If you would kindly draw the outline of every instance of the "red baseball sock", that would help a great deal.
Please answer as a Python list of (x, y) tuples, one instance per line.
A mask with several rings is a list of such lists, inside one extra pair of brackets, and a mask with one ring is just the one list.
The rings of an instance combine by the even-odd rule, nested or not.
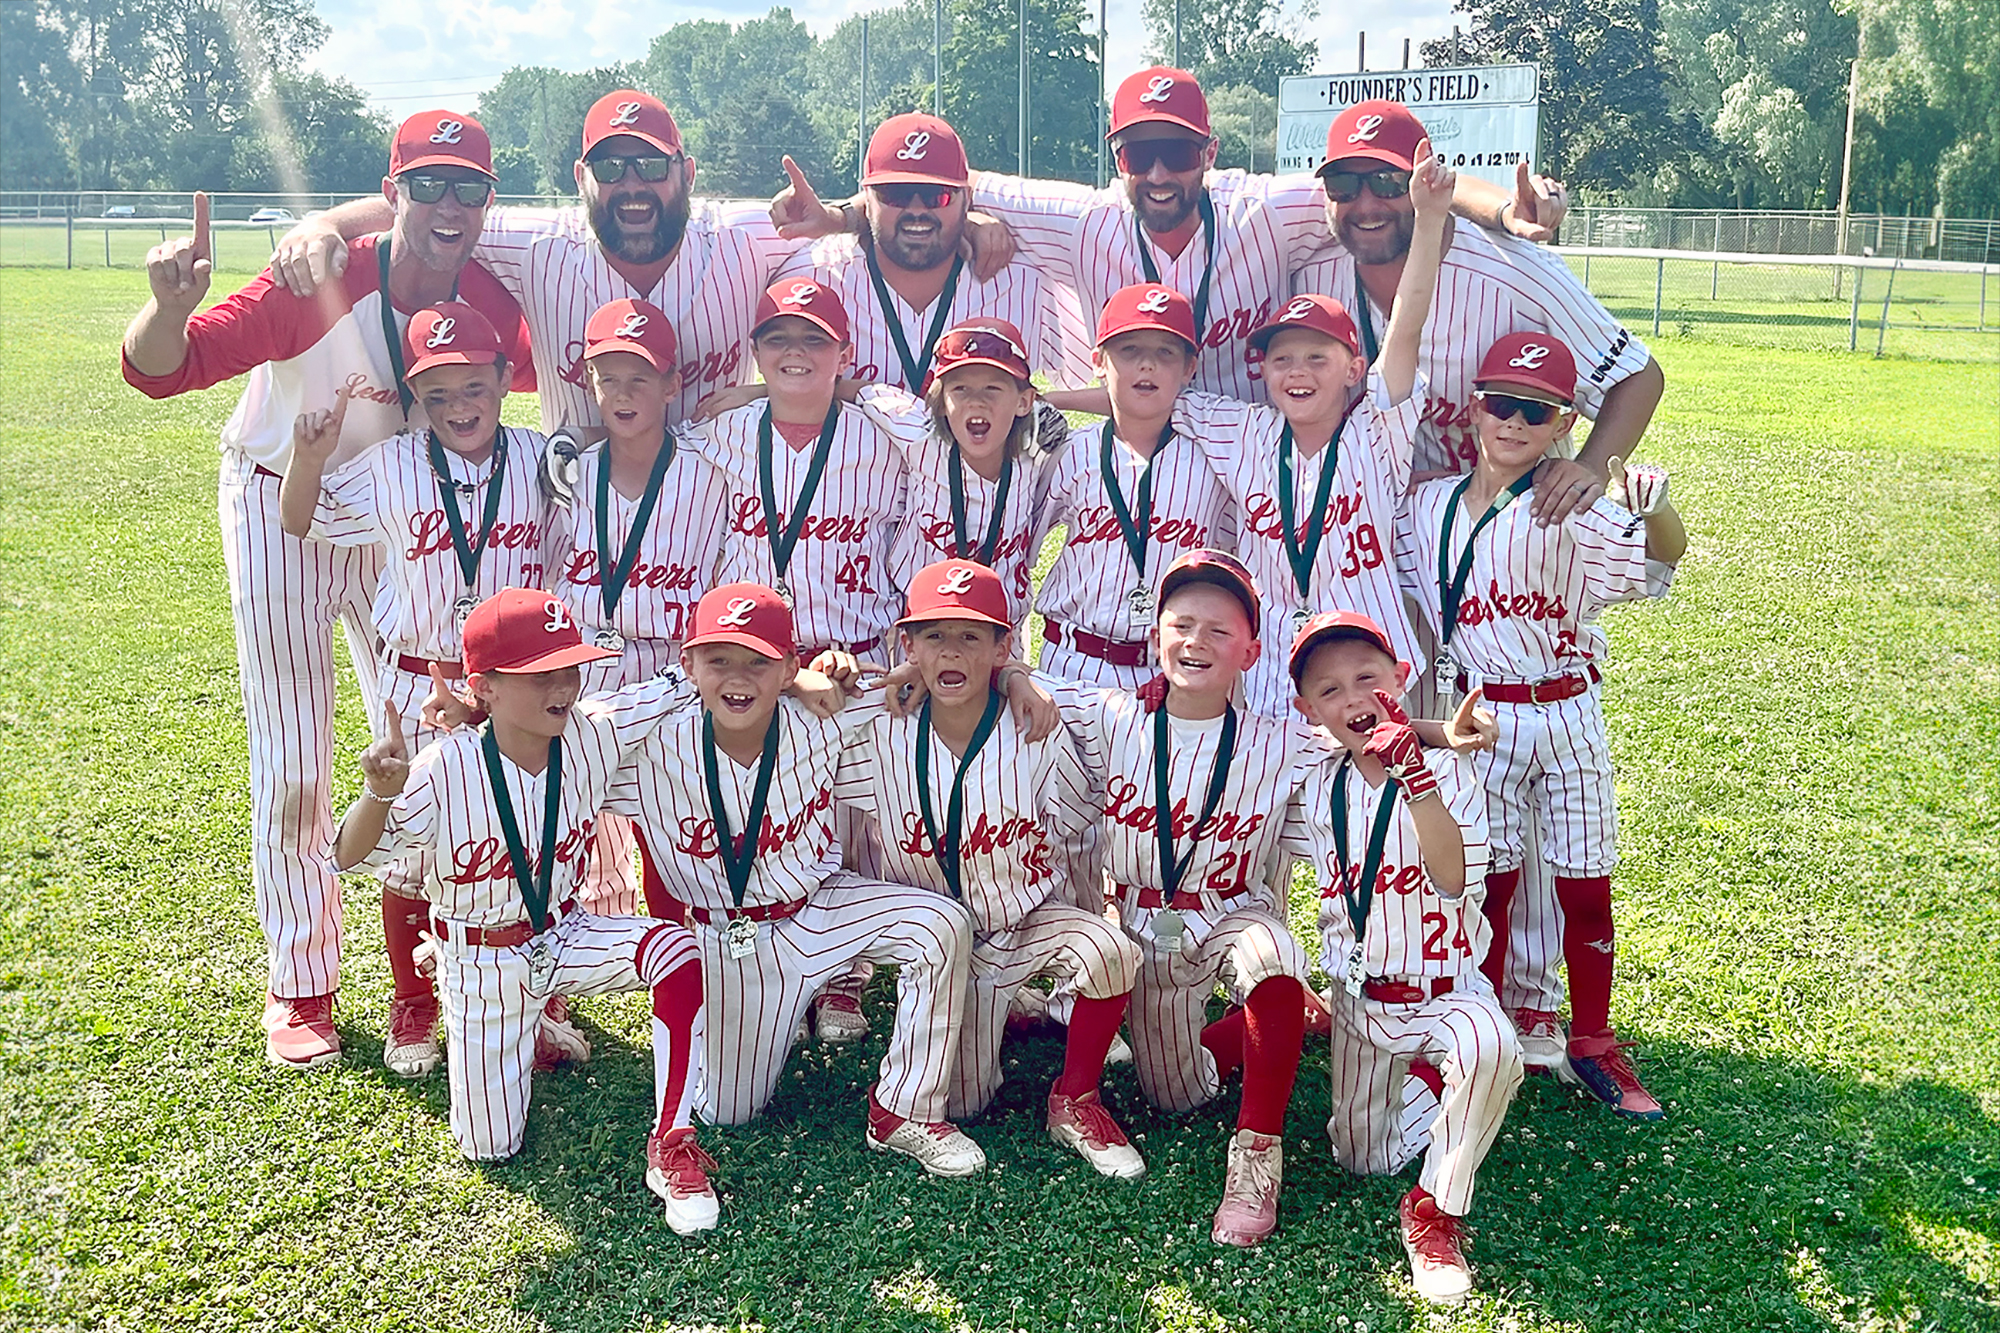
[(1110, 1047), (1126, 1011), (1130, 997), (1128, 993), (1108, 998), (1076, 997), (1067, 1036), (1064, 1067), (1054, 1085), (1054, 1091), (1067, 1097), (1080, 1097), (1098, 1088)]
[(426, 901), (392, 893), (385, 889), (382, 894), (382, 917), (385, 939), (394, 985), (394, 994), (397, 999), (427, 998), (434, 994), (433, 983), (419, 972), (413, 955), (422, 942), (421, 933), (428, 924), (429, 909)]
[(1518, 868), (1506, 872), (1490, 871), (1486, 877), (1486, 890), (1481, 910), (1489, 924), (1491, 937), (1488, 951), (1480, 969), (1492, 985), (1496, 993), (1500, 991), (1506, 962), (1511, 904), (1520, 883), (1523, 871)]
[(1593, 1036), (1610, 1031), (1609, 1009), (1613, 975), (1615, 941), (1611, 907), (1611, 889), (1609, 876), (1571, 877), (1556, 875), (1553, 884), (1564, 915), (1563, 942), (1572, 1014), (1571, 1032), (1576, 1036)]
[(1245, 1021), (1243, 1008), (1231, 1009), (1221, 1018), (1205, 1026), (1200, 1037), (1201, 1044), (1209, 1051), (1217, 1066), (1218, 1078), (1225, 1079), (1244, 1064)]
[(665, 1028), (671, 1043), (665, 1069), (661, 1071), (656, 1131), (661, 1133), (690, 1123), (687, 1087), (696, 1019), (702, 1007), (701, 964), (697, 958), (673, 970), (651, 990), (651, 1008), (656, 1021)]
[(1281, 975), (1261, 982), (1247, 998), (1243, 1011), (1243, 1087), (1237, 1128), (1263, 1135), (1281, 1135), (1302, 1052), (1305, 1020), (1303, 987), (1297, 979)]

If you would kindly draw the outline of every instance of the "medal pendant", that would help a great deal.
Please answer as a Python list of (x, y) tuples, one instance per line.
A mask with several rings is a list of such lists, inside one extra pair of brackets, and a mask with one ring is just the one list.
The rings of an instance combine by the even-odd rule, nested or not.
[(597, 648), (614, 653), (622, 654), (626, 645), (624, 637), (612, 628), (599, 628), (593, 635), (593, 643)]
[(1308, 608), (1301, 607), (1292, 613), (1291, 622), (1294, 638), (1302, 631), (1313, 615)]
[(1363, 968), (1363, 945), (1358, 941), (1348, 955), (1347, 964), (1347, 975), (1345, 979), (1345, 989), (1350, 996), (1360, 997), (1365, 979)]
[(730, 920), (725, 928), (724, 935), (729, 957), (734, 961), (749, 957), (756, 951), (758, 933), (757, 923), (746, 917), (739, 916)]
[(547, 932), (532, 939), (528, 947), (529, 974), (527, 988), (531, 995), (539, 998), (549, 994), (554, 980), (556, 962)]
[(780, 578), (773, 584), (773, 589), (788, 608), (794, 608), (794, 600), (792, 592), (788, 584), (784, 579)]
[(1456, 692), (1456, 668), (1449, 654), (1441, 654), (1434, 664), (1434, 687), (1438, 698), (1444, 706), (1449, 707)]
[(464, 625), (471, 612), (479, 605), (479, 599), (468, 593), (455, 600), (453, 607), (453, 612), (456, 626), (462, 631)]
[(1171, 908), (1163, 908), (1156, 912), (1150, 923), (1150, 932), (1157, 945), (1165, 952), (1176, 952), (1183, 948), (1186, 935), (1186, 922), (1180, 912)]
[(1157, 600), (1155, 592), (1149, 586), (1141, 585), (1131, 589), (1127, 596), (1129, 619), (1132, 624), (1150, 626), (1156, 617)]

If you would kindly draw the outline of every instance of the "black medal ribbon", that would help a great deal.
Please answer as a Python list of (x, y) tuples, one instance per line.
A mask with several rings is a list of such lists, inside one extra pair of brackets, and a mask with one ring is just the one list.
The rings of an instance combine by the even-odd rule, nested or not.
[(1347, 780), (1351, 767), (1351, 756), (1343, 758), (1334, 778), (1331, 817), (1341, 890), (1355, 937), (1357, 951), (1365, 939), (1366, 926), (1383, 857), (1388, 827), (1393, 821), (1401, 786), (1392, 776), (1386, 779), (1366, 847), (1358, 885), (1351, 883), (1349, 847)]
[(921, 359), (913, 357), (887, 284), (879, 268), (873, 249), (868, 247), (864, 253), (866, 267), (885, 323), (888, 329), (905, 378), (905, 386), (910, 393), (919, 394), (932, 361), (936, 344), (946, 324), (964, 264), (963, 256), (955, 256), (945, 285), (935, 303), (935, 312), (923, 341)]
[(1295, 513), (1296, 508), (1293, 455), (1295, 450), (1293, 429), (1289, 422), (1284, 426), (1279, 443), (1279, 499), (1284, 549), (1303, 606), (1310, 607), (1310, 588), (1313, 568), (1326, 531), (1326, 512), (1338, 466), (1341, 436), (1358, 403), (1350, 404), (1342, 416), (1329, 443), (1303, 539), (1299, 536)]
[(1451, 569), (1449, 559), (1449, 541), (1462, 498), (1475, 476), (1469, 473), (1452, 491), (1444, 514), (1438, 557), (1438, 583), (1441, 607), (1440, 624), (1441, 650), (1447, 650), (1456, 628), (1458, 610), (1474, 559), (1476, 540), (1485, 527), (1532, 486), (1534, 473), (1530, 471), (1508, 486), (1478, 519), (1468, 536), (1455, 572)]
[(528, 914), (529, 927), (536, 935), (548, 928), (553, 874), (559, 833), (562, 775), (562, 752), (560, 736), (549, 739), (547, 765), (544, 771), (545, 803), (539, 863), (531, 865), (506, 782), (497, 740), (490, 720), (479, 727), (482, 755), (492, 791), (496, 814), (508, 848), (512, 870)]
[[(1196, 203), (1202, 223), (1205, 251), (1203, 272), (1192, 304), (1198, 344), (1208, 336), (1207, 315), (1215, 255), (1216, 216), (1209, 194), (1205, 186)], [(1148, 282), (1160, 284), (1162, 280), (1143, 226), (1135, 214), (1134, 221), (1140, 262)]]
[(721, 789), (717, 748), (715, 741), (713, 714), (704, 712), (701, 742), (705, 783), (718, 843), (718, 855), (722, 859), (734, 906), (741, 909), (758, 850), (773, 772), (776, 768), (780, 721), (775, 712), (767, 728), (746, 816), (746, 828), (739, 836), (731, 833)]
[[(407, 423), (415, 399), (414, 392), (408, 382), (403, 351), (403, 337), (396, 325), (390, 294), (389, 282), (391, 238), (389, 233), (382, 233), (377, 244), (379, 293), (382, 325), (402, 414)], [(455, 276), (450, 300), (458, 300), (458, 281)]]
[(759, 478), (768, 536), (777, 580), (783, 581), (810, 507), (822, 479), (839, 419), (839, 403), (836, 399), (829, 407), (819, 436), (813, 447), (807, 474), (789, 518), (781, 527), (775, 490), (773, 448), (773, 418), (767, 401), (758, 426)]
[[(469, 538), (458, 500), (460, 486), (452, 479), (445, 451), (434, 429), (427, 432), (428, 457), (436, 478), (451, 540), (468, 592), (475, 589), (480, 559), (496, 525), (501, 501), (507, 453), (506, 430), (502, 427), (496, 431), (491, 471), (484, 483), (487, 489), (480, 530), (476, 542)], [(479, 482), (466, 489), (476, 489)]]
[(1148, 460), (1137, 491), (1135, 506), (1129, 506), (1118, 483), (1114, 457), (1115, 441), (1114, 423), (1108, 417), (1101, 430), (1100, 474), (1122, 538), (1134, 565), (1139, 585), (1145, 585), (1146, 553), (1151, 526), (1153, 465), (1173, 437), (1172, 424), (1164, 427), (1152, 458)]
[(960, 869), (960, 845), (963, 821), (964, 785), (968, 771), (994, 731), (1000, 713), (1000, 694), (990, 690), (986, 705), (960, 760), (950, 786), (945, 825), (941, 835), (937, 823), (930, 783), (931, 728), (931, 704), (928, 697), (921, 706), (916, 747), (916, 780), (921, 816), (936, 859), (955, 901), (963, 898)]
[(1373, 327), (1370, 299), (1361, 278), (1358, 261), (1355, 270), (1355, 307), (1354, 312), (1363, 342), (1363, 349), (1367, 364), (1372, 367), (1376, 363), (1379, 353), (1378, 339)]
[(959, 446), (954, 442), (949, 452), (947, 468), (949, 493), (953, 524), (952, 558), (975, 559), (980, 563), (992, 567), (1000, 540), (1014, 465), (1011, 454), (1003, 457), (1000, 477), (996, 486), (993, 511), (989, 519), (984, 540), (975, 548), (967, 536), (967, 503), (964, 478), (964, 465)]
[(599, 460), (596, 494), (597, 552), (601, 596), (606, 626), (614, 626), (617, 605), (635, 567), (639, 549), (661, 493), (664, 477), (677, 450), (677, 440), (668, 430), (651, 469), (615, 566), (611, 562), (609, 533), (610, 511), (609, 505), (611, 462), (608, 441)]
[(1185, 866), (1192, 860), (1193, 844), (1199, 840), (1200, 830), (1213, 817), (1227, 782), (1229, 768), (1233, 759), (1238, 721), (1234, 705), (1227, 706), (1212, 770), (1198, 817), (1191, 828), (1188, 854), (1177, 859), (1175, 855), (1169, 772), (1170, 725), (1164, 700), (1154, 714), (1154, 752), (1156, 827), (1163, 903), (1170, 908)]

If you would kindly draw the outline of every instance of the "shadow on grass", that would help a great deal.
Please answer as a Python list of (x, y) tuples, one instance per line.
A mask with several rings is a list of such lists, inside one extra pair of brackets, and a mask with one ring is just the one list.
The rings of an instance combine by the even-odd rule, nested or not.
[[(748, 1127), (703, 1130), (724, 1200), (721, 1229), (693, 1242), (672, 1235), (643, 1184), (642, 1142), (651, 1118), (649, 1052), (596, 1028), (592, 1064), (539, 1080), (526, 1148), (486, 1177), (536, 1203), (574, 1242), (523, 1274), (518, 1307), (547, 1329), (601, 1330), (688, 1324), (907, 1329), (1046, 1330), (1241, 1326), (1259, 1330), (1328, 1329), (1343, 1315), (1377, 1330), (1427, 1325), (1405, 1282), (1394, 1206), (1416, 1169), (1395, 1180), (1353, 1178), (1331, 1165), (1322, 1129), (1328, 1101), (1324, 1053), (1309, 1054), (1288, 1127), (1286, 1182), (1278, 1234), (1256, 1252), (1221, 1251), (1207, 1240), (1236, 1090), (1202, 1112), (1171, 1118), (1145, 1108), (1128, 1067), (1110, 1072), (1106, 1096), (1150, 1164), (1138, 1185), (1104, 1181), (1042, 1133), (1041, 1101), (1062, 1060), (1058, 1037), (1031, 1037), (1008, 1046), (1008, 1080), (992, 1112), (967, 1126), (993, 1162), (983, 1179), (931, 1180), (910, 1163), (864, 1151), (862, 1100), (881, 1055), (891, 998), (879, 978), (868, 1005), (877, 1035), (837, 1053), (801, 1044), (767, 1113)], [(1461, 1315), (1462, 1327), (1552, 1321), (1587, 1329), (1827, 1329), (1883, 1325), (1970, 1331), (2000, 1326), (1991, 1263), (2000, 1228), (2000, 1130), (1963, 1091), (1924, 1081), (1882, 1087), (1790, 1063), (1671, 1043), (1646, 1043), (1642, 1068), (1671, 1111), (1663, 1125), (1628, 1125), (1551, 1079), (1530, 1078), (1482, 1175), (1472, 1246), (1482, 1296)], [(444, 1082), (397, 1085), (444, 1115)]]

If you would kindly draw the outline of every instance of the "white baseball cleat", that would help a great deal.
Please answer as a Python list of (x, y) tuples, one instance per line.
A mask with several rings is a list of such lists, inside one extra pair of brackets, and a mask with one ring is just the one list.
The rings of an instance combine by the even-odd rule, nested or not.
[(897, 1116), (880, 1107), (871, 1093), (868, 1106), (868, 1125), (864, 1138), (870, 1150), (898, 1152), (914, 1159), (930, 1174), (954, 1178), (975, 1175), (986, 1167), (986, 1157), (979, 1145), (948, 1121), (920, 1122)]
[(537, 1027), (534, 1066), (535, 1072), (549, 1072), (566, 1063), (582, 1064), (588, 1061), (592, 1054), (588, 1039), (572, 1022), (566, 998), (557, 994), (546, 1002)]
[(1567, 1081), (1573, 1081), (1568, 1066), (1568, 1039), (1557, 1013), (1521, 1008), (1510, 1011), (1510, 1016), (1516, 1026), (1523, 1066), (1553, 1073)]
[(1121, 1034), (1115, 1033), (1106, 1055), (1106, 1065), (1120, 1065), (1133, 1063), (1134, 1057), (1133, 1050)]
[(321, 1067), (338, 1061), (341, 1054), (341, 1042), (333, 1022), (334, 993), (305, 997), (280, 997), (267, 993), (267, 1002), (261, 1023), (267, 1035), (266, 1052), (268, 1063), (281, 1068), (304, 1069)]
[(715, 1228), (719, 1219), (719, 1202), (707, 1173), (717, 1168), (716, 1162), (697, 1144), (693, 1127), (683, 1127), (648, 1136), (646, 1185), (663, 1202), (666, 1221), (675, 1233), (684, 1236)]
[(1219, 1244), (1242, 1247), (1258, 1244), (1275, 1230), (1278, 1198), (1282, 1181), (1282, 1144), (1281, 1137), (1260, 1135), (1249, 1129), (1240, 1129), (1230, 1138), (1224, 1196), (1212, 1222), (1212, 1239)]
[(1052, 1091), (1048, 1100), (1047, 1129), (1052, 1139), (1075, 1150), (1101, 1174), (1110, 1178), (1133, 1180), (1145, 1176), (1145, 1162), (1102, 1103), (1099, 1090), (1079, 1097), (1069, 1097)]
[(813, 1007), (814, 1024), (819, 1040), (825, 1045), (845, 1045), (860, 1041), (868, 1035), (869, 1026), (858, 996), (849, 990), (830, 988), (814, 1000)]
[(423, 1077), (435, 1071), (443, 1061), (443, 1053), (437, 1037), (439, 1005), (435, 995), (392, 998), (383, 1054), (384, 1065), (391, 1071), (405, 1078)]

